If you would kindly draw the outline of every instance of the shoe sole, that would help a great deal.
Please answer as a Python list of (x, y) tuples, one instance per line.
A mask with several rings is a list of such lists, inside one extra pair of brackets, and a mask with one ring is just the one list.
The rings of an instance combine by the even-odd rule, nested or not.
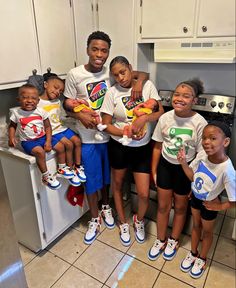
[(135, 238), (136, 240), (139, 244), (143, 244), (144, 243), (146, 239), (140, 240), (136, 235), (135, 233)]
[(192, 278), (197, 279), (199, 278), (204, 274), (205, 270), (202, 271), (199, 275), (195, 275), (191, 273), (191, 269), (189, 272), (189, 274)]
[(103, 219), (104, 224), (106, 227), (106, 228), (110, 229), (114, 229), (115, 228), (115, 224), (111, 225), (107, 224)]
[(52, 187), (46, 184), (43, 185), (46, 185), (49, 189), (53, 190), (57, 190), (61, 188), (63, 186), (61, 184), (56, 187)]
[(161, 253), (160, 253), (156, 256), (155, 257), (151, 256), (150, 255), (148, 252), (148, 259), (152, 261), (154, 261), (158, 259), (160, 257)]
[(98, 235), (98, 233), (94, 236), (95, 237), (90, 240), (86, 240), (85, 237), (83, 242), (87, 245), (89, 245), (93, 243), (96, 239)]
[(191, 270), (192, 266), (191, 265), (188, 269), (184, 268), (180, 265), (180, 270), (185, 273), (187, 273)]
[(126, 247), (131, 245), (131, 240), (128, 242), (123, 242), (121, 238), (120, 239), (120, 240), (123, 246), (127, 246)]
[(164, 260), (169, 261), (173, 260), (177, 253), (177, 252), (172, 256), (170, 257), (165, 255), (164, 253), (163, 256)]
[(57, 173), (58, 177), (60, 177), (64, 178), (68, 180), (68, 179), (72, 179), (74, 176), (75, 175), (67, 176), (66, 176), (62, 174)]

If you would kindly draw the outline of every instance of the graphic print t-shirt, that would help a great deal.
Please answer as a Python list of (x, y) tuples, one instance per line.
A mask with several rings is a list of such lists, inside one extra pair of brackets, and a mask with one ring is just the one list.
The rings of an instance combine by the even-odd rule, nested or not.
[(213, 163), (208, 160), (208, 157), (204, 150), (197, 155), (190, 165), (194, 172), (194, 179), (192, 183), (192, 191), (197, 199), (203, 200), (210, 201), (216, 198), (225, 188), (229, 201), (236, 201), (236, 180), (235, 171), (231, 161), (229, 158), (225, 162), (216, 164)]
[[(105, 113), (109, 115), (113, 116), (113, 125), (119, 128), (122, 128), (129, 123), (131, 123), (133, 116), (133, 111), (134, 107), (143, 102), (149, 99), (154, 99), (158, 101), (161, 100), (155, 87), (151, 81), (147, 81), (143, 87), (143, 92), (142, 90), (143, 97), (142, 99), (134, 101), (131, 100), (131, 88), (124, 88), (117, 84), (111, 87), (107, 92), (101, 109), (101, 113)], [(147, 131), (144, 137), (138, 141), (134, 140), (127, 146), (136, 147), (142, 146), (146, 144), (150, 141), (152, 129), (151, 123), (147, 123)], [(122, 137), (112, 135), (111, 137), (117, 141)]]
[(48, 113), (50, 122), (52, 129), (52, 135), (63, 132), (64, 131), (68, 128), (64, 126), (63, 126), (60, 119), (61, 111), (61, 102), (59, 99), (51, 100), (46, 100), (40, 99), (40, 100), (37, 106)]
[[(65, 97), (74, 99), (77, 98), (84, 99), (89, 102), (91, 108), (100, 115), (100, 109), (102, 105), (106, 91), (110, 87), (110, 83), (109, 70), (104, 66), (101, 72), (95, 73), (88, 72), (83, 65), (82, 65), (69, 71), (66, 81), (64, 93)], [(86, 129), (79, 120), (76, 127), (77, 131), (80, 135), (83, 143), (104, 143), (108, 142), (109, 138), (108, 134), (103, 131), (104, 137), (104, 141), (99, 141), (95, 139), (95, 135), (98, 130), (92, 129)]]
[(39, 108), (37, 108), (33, 111), (27, 111), (23, 110), (19, 107), (16, 108), (11, 110), (10, 120), (13, 122), (17, 124), (17, 128), (19, 132), (20, 141), (34, 140), (38, 138), (40, 138), (45, 135), (45, 133), (43, 121), (48, 118), (48, 113), (47, 113)]
[(187, 162), (191, 161), (195, 157), (196, 153), (202, 150), (201, 140), (203, 128), (207, 125), (206, 121), (202, 116), (197, 113), (191, 117), (185, 118), (179, 117), (175, 115), (174, 110), (172, 110), (162, 115), (159, 120), (153, 134), (152, 139), (158, 142), (163, 142), (162, 150), (162, 154), (164, 158), (168, 161), (173, 164), (179, 164), (177, 159), (177, 155), (180, 147), (184, 147), (186, 152), (186, 156)]

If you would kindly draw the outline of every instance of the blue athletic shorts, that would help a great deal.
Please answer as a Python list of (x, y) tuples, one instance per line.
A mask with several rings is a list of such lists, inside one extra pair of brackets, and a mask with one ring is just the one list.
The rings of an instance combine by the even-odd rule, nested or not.
[(67, 129), (60, 133), (55, 134), (51, 137), (57, 139), (59, 141), (64, 137), (68, 139), (72, 138), (74, 136), (78, 136), (74, 131), (68, 128), (69, 129)]
[(108, 157), (108, 152), (107, 143), (103, 143), (101, 144), (82, 144), (82, 161), (87, 179), (85, 183), (85, 189), (87, 194), (92, 194), (99, 190), (106, 185), (110, 185), (110, 167)]
[[(41, 146), (43, 149), (46, 141), (46, 136), (42, 136), (44, 137), (41, 137), (37, 139), (25, 141), (22, 141), (21, 144), (23, 148), (26, 153), (32, 155), (32, 149), (36, 147), (37, 146)], [(58, 140), (52, 137), (52, 142), (51, 140), (52, 146), (53, 148), (58, 142)]]

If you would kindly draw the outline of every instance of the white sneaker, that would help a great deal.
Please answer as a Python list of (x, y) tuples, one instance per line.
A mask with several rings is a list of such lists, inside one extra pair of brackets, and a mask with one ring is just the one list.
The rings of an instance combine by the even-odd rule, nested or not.
[(102, 131), (106, 129), (107, 127), (107, 125), (100, 123), (97, 125), (97, 129), (100, 131)]
[(130, 233), (129, 228), (129, 224), (127, 223), (123, 223), (125, 224), (122, 224), (119, 226), (120, 230), (120, 237), (121, 243), (125, 246), (129, 246), (131, 243)]
[(101, 141), (105, 140), (104, 139), (104, 137), (102, 133), (103, 132), (96, 132), (95, 136), (94, 136), (96, 140)]
[(133, 214), (133, 222), (135, 237), (136, 241), (141, 244), (144, 243), (145, 239), (145, 233), (144, 224), (144, 220), (138, 221), (136, 213), (134, 216)]
[(84, 237), (84, 243), (88, 245), (90, 245), (96, 238), (100, 230), (101, 225), (101, 221), (100, 217), (96, 217), (98, 218), (92, 218), (89, 222), (89, 226), (87, 231)]
[(105, 226), (109, 229), (113, 229), (115, 226), (115, 222), (112, 214), (112, 210), (110, 206), (108, 205), (102, 205), (101, 215), (103, 219)]
[(177, 241), (173, 239), (168, 238), (167, 244), (165, 250), (163, 254), (163, 258), (166, 260), (170, 261), (171, 260), (174, 258), (177, 252), (177, 250), (179, 246), (178, 241)]
[(132, 138), (128, 138), (128, 136), (124, 135), (123, 137), (118, 140), (118, 142), (125, 146), (129, 145), (132, 141)]
[(180, 267), (180, 269), (184, 272), (189, 272), (194, 264), (195, 261), (197, 257), (192, 255), (191, 250), (187, 255), (182, 261)]
[(42, 182), (51, 189), (54, 190), (56, 190), (60, 188), (61, 186), (60, 182), (52, 175), (50, 173), (48, 176), (44, 177), (42, 177)]
[(196, 258), (196, 259), (192, 268), (189, 273), (191, 277), (196, 279), (201, 277), (203, 274), (206, 268), (206, 261), (200, 258)]
[(75, 167), (75, 171), (80, 180), (80, 182), (86, 182), (86, 176), (84, 172), (84, 168), (81, 164), (79, 167)]
[(58, 174), (59, 175), (66, 179), (70, 179), (74, 177), (74, 173), (72, 169), (68, 166), (64, 166), (63, 168), (58, 168), (57, 172)]
[(148, 258), (153, 261), (157, 259), (164, 250), (166, 246), (166, 242), (162, 242), (158, 239), (156, 239), (153, 245), (150, 249), (148, 253)]
[(71, 185), (76, 187), (81, 185), (81, 182), (79, 178), (75, 172), (73, 171), (74, 174), (72, 175), (74, 175), (73, 178), (68, 179), (68, 180)]

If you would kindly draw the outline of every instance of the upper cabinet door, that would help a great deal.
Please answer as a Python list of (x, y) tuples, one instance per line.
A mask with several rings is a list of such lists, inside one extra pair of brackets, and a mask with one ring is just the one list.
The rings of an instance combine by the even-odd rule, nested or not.
[(134, 40), (135, 36), (134, 31), (134, 4), (133, 0), (98, 0), (98, 29), (107, 33), (110, 37), (112, 41), (112, 45), (110, 50), (110, 54), (108, 62), (116, 56), (121, 55), (125, 56), (129, 60), (131, 64), (134, 62), (134, 55), (133, 51), (134, 47)]
[(19, 84), (26, 79), (32, 74), (32, 70), (35, 69), (40, 70), (40, 66), (38, 54), (37, 40), (35, 30), (35, 25), (33, 15), (32, 4), (32, 0), (10, 0), (6, 1), (2, 0), (0, 2), (1, 7), (0, 14), (0, 33), (1, 37), (0, 52), (1, 65), (0, 63), (0, 89), (4, 89), (4, 85), (8, 85), (11, 86), (11, 83), (19, 82), (18, 86), (22, 84)]
[(45, 73), (49, 66), (53, 72), (59, 75), (66, 74), (70, 69), (74, 67), (75, 63), (75, 45), (73, 29), (73, 15), (71, 6), (69, 0), (34, 0), (35, 13), (39, 47), (41, 63), (42, 73)]
[(229, 0), (225, 1), (219, 0), (201, 0), (200, 2), (199, 19), (198, 24), (197, 37), (222, 37), (235, 36), (235, 0)]
[(194, 29), (195, 18), (196, 0), (142, 0), (141, 31), (141, 38), (174, 38), (193, 37)]
[(77, 61), (77, 65), (80, 65), (85, 64), (88, 62), (87, 47), (87, 39), (90, 34), (95, 30), (95, 15), (94, 11), (95, 9), (95, 5), (94, 1), (90, 0), (73, 0), (74, 15), (75, 29), (76, 47)]

